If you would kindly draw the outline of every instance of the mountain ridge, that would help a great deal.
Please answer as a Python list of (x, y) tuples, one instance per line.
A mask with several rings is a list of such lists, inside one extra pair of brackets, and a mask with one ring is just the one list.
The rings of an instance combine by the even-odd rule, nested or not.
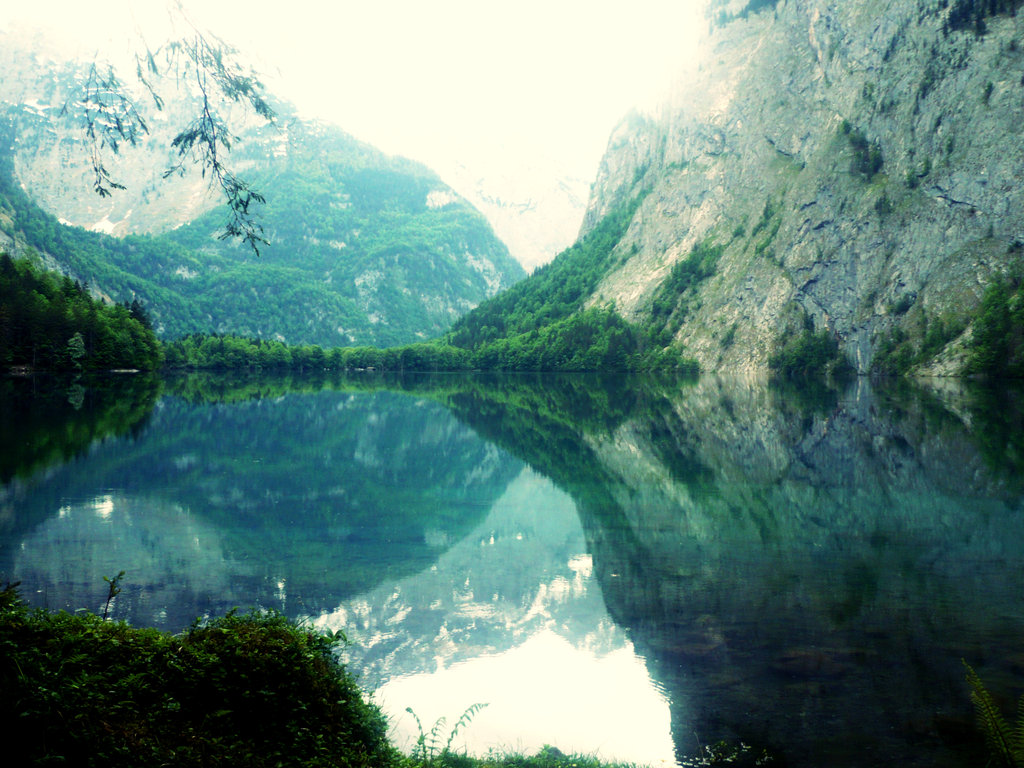
[[(701, 67), (689, 73), (657, 114), (629, 115), (613, 133), (598, 172), (582, 233), (643, 189), (647, 194), (616, 250), (621, 255), (585, 304), (614, 308), (629, 322), (642, 325), (654, 322), (703, 367), (762, 372), (786, 339), (807, 331), (826, 332), (860, 373), (883, 369), (896, 357), (917, 374), (957, 375), (966, 372), (973, 321), (987, 286), (1016, 278), (1024, 227), (1019, 179), (1024, 172), (1018, 126), (1024, 114), (1018, 93), (1024, 66), (1020, 18), (1002, 12), (987, 17), (984, 36), (950, 24), (965, 2), (780, 0), (776, 3), (730, 4), (711, 32)], [(722, 249), (713, 275), (675, 295), (667, 321), (655, 310), (674, 269), (702, 246)]]

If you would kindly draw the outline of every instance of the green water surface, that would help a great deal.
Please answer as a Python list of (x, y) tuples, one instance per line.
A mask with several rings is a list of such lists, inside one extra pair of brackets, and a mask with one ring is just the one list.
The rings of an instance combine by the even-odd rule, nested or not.
[(467, 749), (558, 747), (655, 764), (683, 763), (702, 746), (723, 738), (771, 748), (791, 765), (969, 765), (985, 758), (973, 724), (961, 659), (975, 667), (997, 696), (1015, 699), (1024, 684), (1024, 553), (1022, 401), (1015, 390), (937, 381), (919, 385), (855, 382), (840, 391), (707, 376), (694, 380), (583, 376), (515, 377), (438, 376), (398, 379), (189, 379), (3, 380), (0, 384), (0, 579), (19, 580), (26, 600), (50, 608), (102, 610), (107, 576), (127, 571), (112, 616), (178, 632), (195, 618), (237, 608), (268, 608), (349, 634), (348, 663), (395, 716), (396, 739), (416, 733), (399, 715), (411, 705), (427, 724), (483, 700), (489, 703), (466, 732)]

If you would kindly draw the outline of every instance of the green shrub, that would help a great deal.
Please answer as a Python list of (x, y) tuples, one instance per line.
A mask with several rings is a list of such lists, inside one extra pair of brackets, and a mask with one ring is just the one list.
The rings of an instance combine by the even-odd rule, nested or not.
[(800, 334), (783, 334), (777, 341), (774, 353), (769, 357), (768, 366), (774, 374), (787, 378), (794, 378), (831, 375), (844, 373), (851, 368), (839, 349), (838, 342), (830, 332), (823, 330), (816, 332), (805, 327)]
[(983, 297), (974, 325), (968, 356), (968, 372), (995, 378), (1024, 378), (1024, 285), (1015, 285), (998, 282), (988, 287)]
[(847, 132), (848, 123), (844, 123), (844, 132), (848, 137), (853, 153), (853, 157), (851, 161), (851, 171), (870, 179), (880, 172), (884, 163), (881, 147), (878, 141), (869, 141), (863, 132), (852, 128)]
[(344, 637), (318, 634), (272, 612), (236, 614), (195, 625), (180, 636), (134, 627), (87, 613), (71, 614), (27, 609), (11, 586), (0, 592), (0, 720), (11, 729), (26, 764), (61, 763), (85, 766), (196, 766), (219, 765), (272, 766), (387, 766), (395, 763), (395, 753), (386, 740), (386, 722), (376, 707), (367, 703), (354, 680), (337, 661), (332, 650)]
[[(657, 330), (665, 329), (671, 337), (681, 326), (689, 313), (699, 308), (699, 300), (696, 295), (700, 285), (715, 274), (724, 246), (716, 244), (709, 239), (695, 245), (689, 255), (675, 264), (652, 298), (650, 325)], [(770, 210), (770, 205), (766, 203), (766, 210)]]

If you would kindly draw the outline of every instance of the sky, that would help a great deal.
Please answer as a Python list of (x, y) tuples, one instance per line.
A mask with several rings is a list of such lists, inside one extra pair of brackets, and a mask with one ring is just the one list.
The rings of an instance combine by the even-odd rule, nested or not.
[[(197, 25), (218, 35), (252, 61), (271, 90), (295, 104), (303, 115), (328, 121), (387, 152), (405, 155), (431, 165), (434, 158), (512, 166), (529, 157), (592, 180), (611, 130), (631, 108), (653, 105), (670, 81), (693, 61), (699, 35), (707, 28), (696, 0), (519, 0), (515, 2), (480, 0), (274, 0), (182, 0), (184, 9)], [(57, 43), (81, 54), (116, 60), (138, 44), (140, 31), (150, 44), (169, 30), (166, 0), (0, 0), (0, 26), (41, 26)]]

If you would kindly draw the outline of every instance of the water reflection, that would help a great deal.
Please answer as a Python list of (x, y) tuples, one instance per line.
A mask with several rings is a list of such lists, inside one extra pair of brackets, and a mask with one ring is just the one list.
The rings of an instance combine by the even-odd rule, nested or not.
[(22, 581), (27, 598), (51, 608), (89, 608), (107, 595), (103, 578), (124, 569), (127, 573), (113, 616), (178, 631), (198, 615), (250, 607), (276, 608), (292, 616), (334, 608), (343, 599), (429, 566), (448, 543), (459, 540), (479, 522), (522, 465), (481, 440), (435, 403), (392, 393), (323, 392), (247, 400), (234, 404), (185, 402), (165, 397), (152, 412), (147, 429), (136, 436), (95, 442), (83, 456), (4, 486), (1, 497), (4, 512), (0, 554), (0, 574)]
[(468, 403), (456, 411), (479, 431), (548, 473), (576, 499), (605, 601), (672, 700), (672, 733), (679, 759), (722, 737), (771, 746), (792, 765), (957, 764), (976, 747), (960, 658), (985, 666), (988, 678), (1003, 686), (1021, 673), (1019, 641), (1024, 625), (1024, 520), (1020, 514), (1019, 473), (985, 448), (989, 431), (969, 397), (953, 392), (874, 392), (865, 381), (813, 410), (761, 385), (708, 377), (691, 387), (649, 391), (627, 418), (606, 429), (585, 428), (524, 409), (479, 407)]
[[(860, 380), (844, 392), (771, 389), (761, 383), (708, 377), (689, 382), (584, 377), (495, 379), (452, 377), (390, 383), (400, 392), (271, 392), (258, 386), (210, 403), (203, 387), (187, 388), (194, 403), (165, 397), (135, 437), (100, 441), (75, 461), (8, 482), (0, 497), (0, 572), (24, 580), (27, 595), (51, 606), (96, 607), (106, 593), (101, 578), (123, 568), (130, 574), (115, 615), (177, 629), (198, 613), (248, 605), (271, 607), (346, 631), (354, 641), (348, 663), (397, 715), (411, 705), (428, 728), (440, 715), (452, 722), (475, 701), (491, 702), (465, 733), (473, 748), (554, 745), (638, 761), (680, 760), (720, 738), (771, 746), (792, 765), (963, 765), (982, 760), (960, 661), (966, 658), (998, 695), (1015, 692), (1024, 670), (1018, 642), (1024, 631), (1023, 401), (1014, 393), (953, 385), (874, 387)], [(402, 738), (413, 733), (407, 720), (396, 725)]]
[(50, 608), (86, 608), (102, 614), (106, 596), (102, 576), (111, 576), (128, 567), (136, 577), (113, 602), (114, 615), (130, 615), (134, 623), (155, 626), (186, 626), (194, 616), (217, 612), (225, 595), (233, 594), (232, 584), (255, 577), (253, 564), (232, 558), (226, 551), (218, 528), (177, 504), (154, 497), (133, 497), (117, 492), (75, 502), (70, 500), (59, 508), (57, 515), (44, 522), (23, 539), (14, 554), (11, 570), (23, 583), (24, 595), (34, 603)]
[(658, 689), (625, 634), (608, 616), (573, 500), (546, 479), (526, 468), (509, 486), (482, 523), (423, 572), (367, 593), (314, 620), (319, 625), (344, 630), (353, 642), (345, 660), (360, 673), (394, 723), (398, 743), (415, 744), (417, 725), (404, 710), (410, 706), (427, 728), (442, 716), (453, 726), (465, 708), (478, 701), (489, 705), (474, 718), (459, 744), (480, 755), (492, 748), (516, 748), (531, 754), (547, 743), (568, 752), (600, 752), (604, 757), (653, 763), (672, 762), (668, 701)]
[(568, 753), (600, 754), (603, 759), (635, 762), (652, 766), (674, 763), (667, 698), (651, 680), (644, 663), (629, 643), (602, 655), (577, 646), (552, 631), (542, 630), (515, 648), (496, 655), (481, 655), (439, 671), (399, 677), (389, 682), (374, 694), (385, 710), (393, 715), (395, 743), (409, 752), (415, 744), (419, 727), (403, 707), (409, 706), (428, 726), (441, 716), (454, 725), (468, 701), (494, 702), (474, 716), (471, 724), (452, 746), (481, 756), (492, 750), (534, 754), (548, 744)]

